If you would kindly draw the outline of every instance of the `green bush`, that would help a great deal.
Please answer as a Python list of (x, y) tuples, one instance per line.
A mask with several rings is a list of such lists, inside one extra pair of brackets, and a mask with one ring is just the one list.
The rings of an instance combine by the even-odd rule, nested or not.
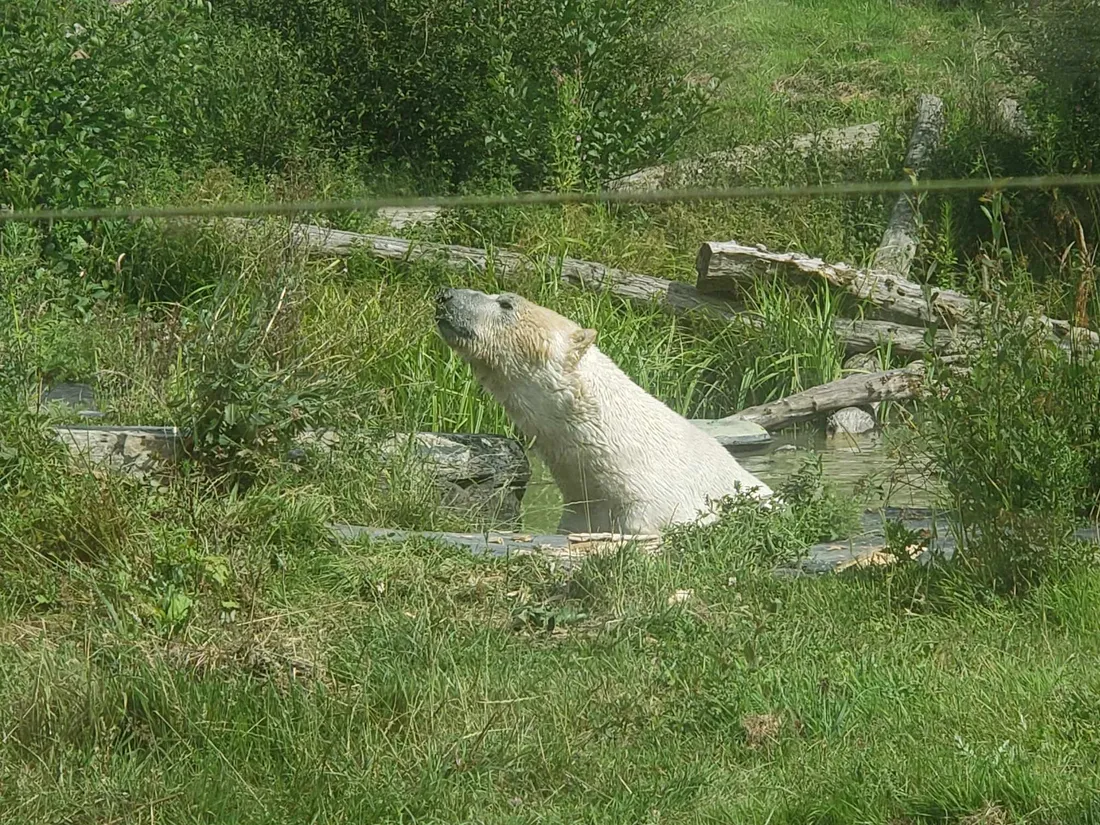
[(1049, 122), (1053, 123), (1060, 162), (1071, 167), (1093, 169), (1100, 160), (1100, 0), (1048, 0), (1040, 4), (1032, 4), (1028, 11), (1024, 56), (1025, 67), (1038, 81), (1033, 96), (1033, 103)]
[(0, 202), (12, 205), (92, 206), (119, 202), (140, 170), (163, 164), (181, 168), (212, 161), (269, 168), (288, 156), (300, 154), (317, 136), (314, 117), (319, 84), (297, 56), (268, 32), (252, 27), (218, 28), (203, 3), (136, 0), (120, 7), (98, 0), (60, 4), (43, 0), (9, 0), (0, 6), (0, 126), (5, 138), (0, 144)]
[(1086, 355), (1071, 356), (1050, 340), (1044, 330), (1018, 313), (1000, 310), (987, 321), (967, 360), (969, 373), (948, 375), (940, 392), (932, 394), (922, 409), (920, 429), (933, 467), (939, 476), (950, 505), (958, 514), (966, 559), (998, 585), (1012, 588), (1029, 580), (1073, 547), (1072, 534), (1080, 517), (1097, 505), (1100, 488), (1100, 363)]
[(336, 387), (336, 378), (324, 375), (325, 365), (310, 353), (298, 352), (296, 331), (299, 321), (293, 308), (299, 296), (287, 279), (258, 283), (244, 279), (226, 283), (194, 314), (194, 329), (184, 346), (185, 369), (169, 403), (179, 426), (189, 432), (190, 455), (209, 476), (227, 488), (247, 489), (262, 471), (280, 466), (298, 435), (317, 423), (327, 392), (330, 397)]
[(545, 184), (565, 153), (576, 155), (588, 185), (663, 156), (696, 121), (706, 104), (706, 91), (687, 82), (677, 65), (676, 52), (664, 29), (685, 4), (683, 0), (627, 0), (614, 4), (591, 0), (513, 0), (506, 5), (482, 0), (396, 0), (383, 4), (367, 4), (357, 0), (223, 0), (215, 9), (237, 20), (264, 22), (299, 45), (316, 71), (330, 80), (328, 120), (345, 147), (369, 148), (377, 158), (409, 161), (418, 166), (440, 164), (458, 181), (479, 177), (502, 177), (524, 186)]

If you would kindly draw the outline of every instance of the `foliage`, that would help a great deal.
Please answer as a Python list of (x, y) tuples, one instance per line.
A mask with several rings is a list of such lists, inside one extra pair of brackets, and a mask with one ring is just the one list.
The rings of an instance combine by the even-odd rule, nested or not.
[(42, 473), (43, 457), (50, 458), (49, 442), (44, 421), (13, 398), (2, 397), (0, 401), (0, 472), (0, 508), (5, 509), (12, 507), (17, 501), (27, 495), (34, 482)]
[(514, 0), (506, 4), (484, 0), (402, 0), (369, 6), (353, 0), (293, 0), (277, 4), (256, 0), (224, 0), (215, 9), (238, 20), (263, 22), (302, 47), (315, 71), (329, 80), (328, 122), (345, 147), (369, 148), (377, 159), (395, 158), (422, 166), (440, 163), (456, 182), (488, 177), (510, 180), (523, 187), (546, 184), (560, 158), (562, 129), (567, 129), (587, 186), (664, 156), (706, 108), (706, 90), (686, 81), (665, 28), (684, 8), (683, 0), (631, 0), (612, 4), (588, 0)]
[(1026, 69), (1039, 81), (1031, 100), (1043, 117), (1053, 125), (1056, 156), (1064, 167), (1090, 171), (1100, 162), (1100, 2), (1096, 0), (1050, 0), (1040, 4), (1033, 4), (1025, 12), (1027, 25), (1023, 59)]
[(297, 57), (269, 33), (243, 25), (231, 31), (214, 25), (204, 3), (138, 0), (122, 5), (90, 0), (61, 4), (40, 0), (12, 0), (0, 6), (0, 38), (6, 45), (0, 56), (0, 118), (6, 138), (0, 146), (0, 202), (15, 206), (91, 206), (118, 203), (139, 173), (162, 162), (179, 168), (212, 161), (269, 167), (304, 150), (316, 136), (313, 113), (315, 80)]
[(969, 373), (946, 377), (943, 393), (933, 394), (921, 409), (921, 431), (953, 510), (957, 511), (971, 562), (1000, 586), (1025, 584), (1071, 547), (1071, 535), (1080, 517), (1100, 502), (1100, 364), (1085, 355), (1071, 356), (1048, 339), (1044, 329), (1019, 313), (1002, 309), (987, 320), (968, 360)]
[(297, 353), (293, 342), (294, 328), (292, 284), (269, 283), (257, 285), (245, 279), (227, 284), (200, 313), (186, 349), (189, 365), (186, 382), (170, 402), (174, 418), (187, 431), (190, 453), (207, 472), (228, 487), (249, 487), (261, 470), (284, 461), (297, 436), (315, 424), (325, 399), (325, 388), (331, 393), (335, 386), (321, 373), (322, 365)]
[(797, 533), (808, 546), (817, 542), (835, 540), (852, 534), (860, 525), (858, 502), (853, 497), (844, 495), (825, 480), (820, 454), (804, 460), (799, 468), (780, 484), (776, 490), (778, 498), (791, 508), (785, 515), (793, 520)]

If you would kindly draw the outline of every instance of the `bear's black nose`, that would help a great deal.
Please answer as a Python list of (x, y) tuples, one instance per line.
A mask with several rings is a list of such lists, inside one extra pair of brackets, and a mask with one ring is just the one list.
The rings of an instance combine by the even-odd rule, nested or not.
[(440, 290), (436, 295), (436, 303), (440, 305), (446, 304), (453, 299), (455, 293), (454, 289), (448, 287)]

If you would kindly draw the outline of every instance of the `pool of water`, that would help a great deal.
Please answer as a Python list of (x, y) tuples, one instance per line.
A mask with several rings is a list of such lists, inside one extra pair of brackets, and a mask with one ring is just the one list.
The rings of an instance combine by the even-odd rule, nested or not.
[[(746, 450), (735, 450), (733, 454), (743, 466), (774, 488), (780, 485), (816, 456), (820, 458), (823, 478), (841, 494), (855, 497), (865, 506), (923, 507), (932, 505), (936, 490), (934, 483), (927, 477), (900, 462), (881, 435), (828, 437), (819, 433), (805, 433), (797, 435), (778, 435), (767, 446)], [(531, 455), (532, 475), (524, 501), (524, 529), (535, 532), (554, 532), (560, 515), (561, 497), (545, 465)]]

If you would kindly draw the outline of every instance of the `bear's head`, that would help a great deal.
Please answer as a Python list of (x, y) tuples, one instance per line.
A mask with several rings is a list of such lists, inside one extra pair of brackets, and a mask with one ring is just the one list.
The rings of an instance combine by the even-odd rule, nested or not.
[(520, 378), (549, 373), (570, 373), (596, 340), (595, 330), (585, 328), (552, 311), (513, 293), (487, 294), (476, 290), (445, 288), (436, 295), (436, 320), (438, 329), (445, 342), (480, 373), (490, 373), (499, 378)]

